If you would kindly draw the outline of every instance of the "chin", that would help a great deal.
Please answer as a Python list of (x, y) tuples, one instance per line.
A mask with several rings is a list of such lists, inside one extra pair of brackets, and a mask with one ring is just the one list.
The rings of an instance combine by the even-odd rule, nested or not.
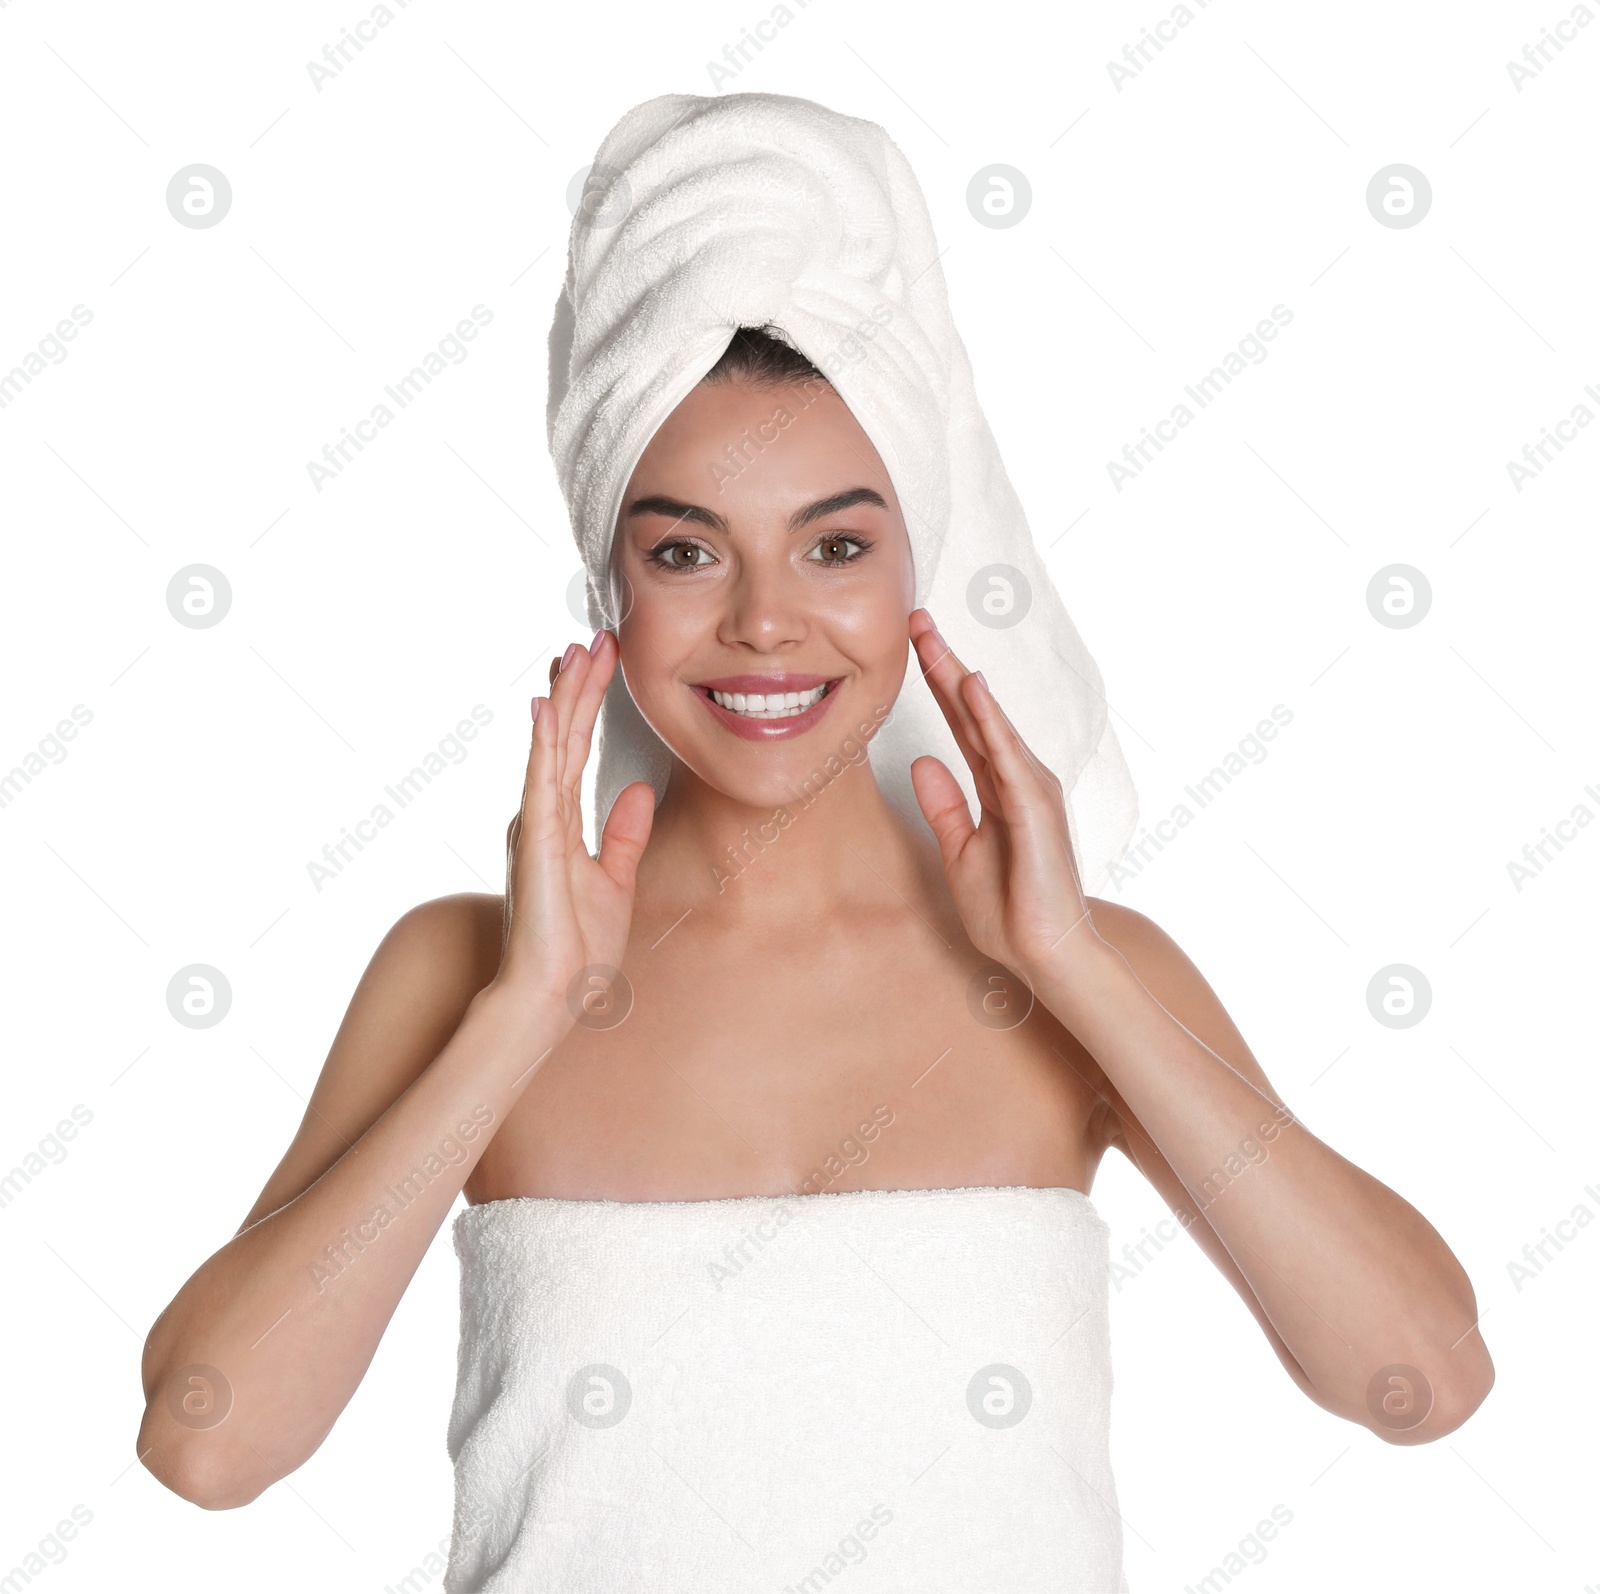
[(796, 812), (806, 806), (807, 782), (814, 788), (818, 785), (809, 768), (796, 765), (790, 771), (760, 771), (753, 779), (747, 771), (718, 767), (702, 767), (696, 771), (705, 782), (733, 801), (765, 813), (773, 813), (781, 809)]

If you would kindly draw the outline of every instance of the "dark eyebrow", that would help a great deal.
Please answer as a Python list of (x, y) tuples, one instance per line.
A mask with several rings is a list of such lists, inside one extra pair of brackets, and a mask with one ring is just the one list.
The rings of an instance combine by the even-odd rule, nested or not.
[[(726, 535), (730, 532), (726, 520), (714, 511), (700, 506), (681, 502), (663, 495), (649, 495), (634, 500), (624, 510), (625, 517), (652, 514), (702, 525)], [(859, 504), (869, 504), (887, 511), (888, 505), (880, 493), (870, 487), (855, 487), (814, 502), (795, 512), (790, 518), (788, 528), (790, 532)]]
[(868, 487), (856, 487), (817, 501), (796, 512), (790, 519), (788, 528), (791, 532), (802, 528), (811, 523), (860, 504), (869, 504), (887, 511), (888, 506), (884, 498), (876, 491)]

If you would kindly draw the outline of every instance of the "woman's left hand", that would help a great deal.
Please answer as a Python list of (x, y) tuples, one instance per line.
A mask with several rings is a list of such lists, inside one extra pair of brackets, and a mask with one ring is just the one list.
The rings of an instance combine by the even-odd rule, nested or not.
[(910, 632), (924, 675), (971, 770), (982, 812), (974, 825), (964, 792), (949, 769), (937, 758), (926, 754), (912, 761), (911, 776), (919, 805), (938, 842), (946, 877), (967, 934), (979, 950), (1035, 984), (1047, 976), (1057, 979), (1085, 959), (1108, 950), (1094, 926), (1082, 889), (1065, 809), (1063, 783), (1028, 748), (977, 672), (967, 670), (951, 651), (925, 608), (910, 616)]

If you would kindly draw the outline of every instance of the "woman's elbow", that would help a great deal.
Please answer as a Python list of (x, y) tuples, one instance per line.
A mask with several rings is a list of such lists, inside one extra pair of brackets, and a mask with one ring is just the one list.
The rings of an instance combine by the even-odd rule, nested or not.
[(169, 1491), (206, 1510), (230, 1510), (249, 1504), (263, 1492), (263, 1482), (243, 1476), (231, 1457), (214, 1443), (206, 1444), (207, 1434), (160, 1437), (160, 1428), (172, 1426), (166, 1412), (147, 1413), (137, 1439), (138, 1461)]
[(1389, 1368), (1374, 1377), (1366, 1404), (1367, 1410), (1356, 1418), (1378, 1437), (1391, 1445), (1422, 1445), (1440, 1439), (1462, 1427), (1484, 1402), (1495, 1383), (1493, 1362), (1479, 1341), (1479, 1349), (1468, 1365), (1452, 1370), (1450, 1376), (1431, 1381), (1414, 1368)]

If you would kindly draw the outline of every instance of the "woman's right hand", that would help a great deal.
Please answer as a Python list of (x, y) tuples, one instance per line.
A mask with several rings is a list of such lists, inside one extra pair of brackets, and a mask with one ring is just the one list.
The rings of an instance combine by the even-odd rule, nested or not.
[(648, 781), (635, 781), (619, 792), (603, 829), (598, 857), (590, 854), (585, 843), (581, 800), (583, 775), (600, 706), (617, 662), (617, 639), (603, 629), (587, 649), (575, 643), (553, 674), (550, 695), (532, 700), (532, 737), (521, 808), (507, 832), (507, 873), (501, 966), (493, 984), (541, 1002), (565, 1002), (576, 1018), (574, 983), (584, 969), (616, 970), (627, 946), (638, 864), (652, 828), (656, 793)]

